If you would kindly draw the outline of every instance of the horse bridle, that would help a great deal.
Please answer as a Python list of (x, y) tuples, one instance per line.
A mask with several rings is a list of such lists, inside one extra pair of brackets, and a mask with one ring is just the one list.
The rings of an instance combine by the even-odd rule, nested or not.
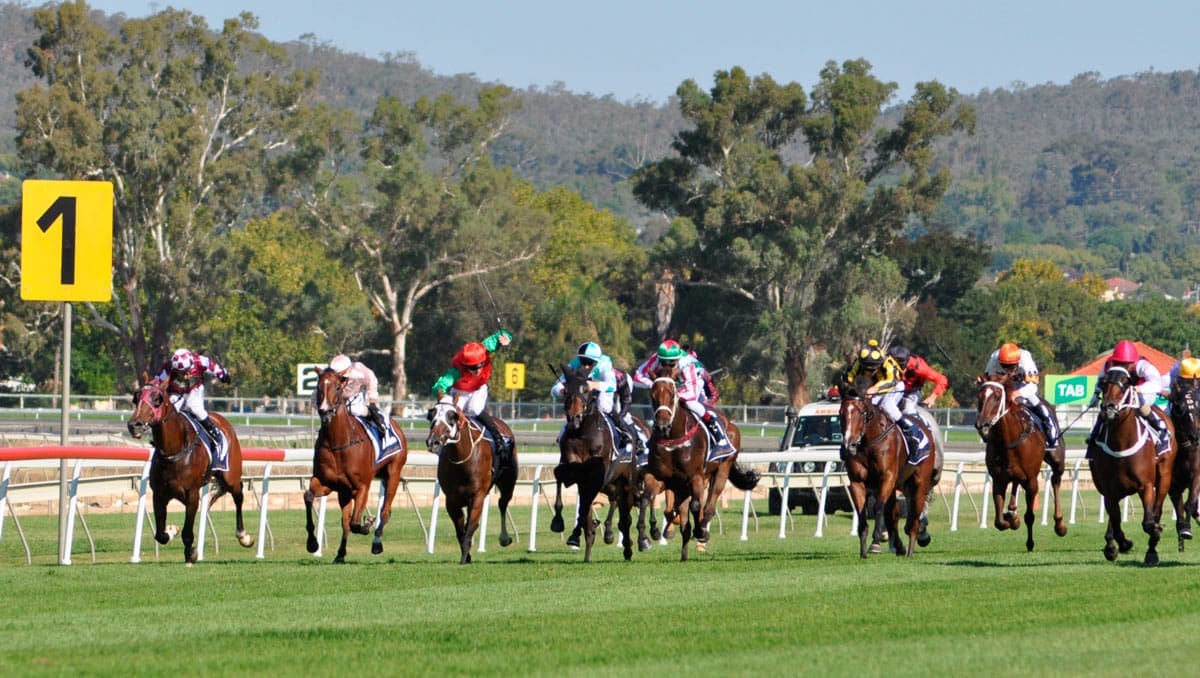
[[(167, 407), (170, 397), (166, 390), (160, 383), (153, 381), (142, 386), (137, 403), (139, 405), (145, 404), (150, 410), (154, 417), (151, 426), (156, 423), (160, 426), (175, 416), (180, 416), (179, 410), (173, 409), (165, 416), (163, 412)], [(165, 455), (161, 449), (155, 447), (155, 452), (167, 462), (174, 463), (182, 459), (188, 458), (200, 442), (199, 436), (193, 435), (190, 444), (174, 455)], [(160, 403), (156, 406), (148, 400), (146, 395), (147, 391), (157, 393), (160, 397)]]
[[(1009, 407), (1008, 391), (1005, 384), (995, 381), (984, 381), (980, 386), (980, 391), (998, 391), (997, 400), (999, 404), (996, 412), (989, 421), (981, 423), (977, 416), (975, 427), (981, 438), (987, 441), (995, 427), (1005, 416), (1018, 412)], [(1007, 444), (1006, 449), (1012, 449), (1023, 443), (1033, 431), (1033, 422), (1027, 419), (1024, 423), (1024, 429), (1018, 438)], [(982, 409), (981, 404), (985, 401), (981, 399), (979, 409)]]
[[(578, 389), (566, 393), (564, 397), (564, 411), (568, 426), (573, 430), (577, 430), (582, 427), (583, 423), (596, 407), (596, 394), (588, 389), (585, 379), (582, 389)], [(582, 411), (576, 414), (566, 412), (568, 399), (577, 399), (584, 403)]]
[(654, 415), (656, 420), (659, 412), (665, 410), (669, 416), (669, 421), (674, 421), (678, 407), (679, 400), (678, 391), (675, 387), (675, 380), (670, 377), (657, 377), (652, 384), (656, 385), (661, 382), (670, 384), (672, 388), (672, 401), (670, 406), (665, 405), (658, 405), (655, 410)]
[[(448, 444), (458, 445), (462, 438), (462, 433), (465, 429), (471, 444), (471, 452), (467, 457), (461, 460), (450, 459), (450, 462), (456, 465), (462, 465), (469, 461), (475, 454), (479, 440), (484, 436), (481, 430), (478, 439), (471, 434), (472, 425), (458, 407), (450, 402), (438, 401), (430, 411), (431, 435), (433, 426), (440, 423), (448, 430), (447, 438), (442, 443), (443, 448)], [(451, 414), (453, 414), (456, 421), (451, 421)], [(461, 428), (457, 421), (464, 422)]]
[[(349, 403), (343, 396), (344, 383), (338, 383), (335, 387), (335, 397), (331, 400), (325, 398), (324, 389), (316, 390), (317, 407), (323, 430), (339, 409), (346, 408), (349, 415)], [(337, 445), (327, 445), (323, 447), (333, 453), (367, 441), (368, 437), (365, 434), (356, 438), (351, 438), (348, 442)], [(321, 411), (321, 405), (327, 405), (328, 409)]]
[[(1100, 407), (1101, 413), (1108, 419), (1112, 419), (1122, 410), (1140, 407), (1135, 398), (1136, 391), (1133, 387), (1133, 379), (1129, 372), (1123, 367), (1112, 367), (1107, 372), (1102, 383), (1102, 388), (1111, 383), (1115, 383), (1122, 388), (1122, 398), (1114, 404), (1102, 401)], [(1120, 373), (1113, 377), (1114, 372)]]

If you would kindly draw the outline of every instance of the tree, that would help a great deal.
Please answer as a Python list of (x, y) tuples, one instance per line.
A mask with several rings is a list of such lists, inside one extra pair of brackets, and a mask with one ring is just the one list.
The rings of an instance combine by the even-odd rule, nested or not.
[[(740, 310), (726, 315), (744, 331), (737, 333), (738, 351), (726, 354), (765, 374), (783, 369), (791, 404), (807, 402), (809, 361), (824, 347), (834, 353), (846, 350), (861, 330), (858, 293), (870, 290), (870, 280), (851, 278), (867, 260), (881, 256), (909, 222), (931, 214), (950, 182), (947, 172), (933, 170), (933, 142), (956, 132), (973, 130), (973, 110), (958, 105), (958, 93), (935, 82), (919, 84), (893, 128), (878, 130), (881, 116), (897, 85), (875, 79), (865, 59), (825, 65), (810, 101), (798, 84), (777, 85), (767, 74), (751, 79), (740, 67), (716, 73), (714, 87), (706, 94), (690, 79), (676, 90), (682, 113), (694, 127), (679, 133), (673, 146), (676, 154), (635, 172), (635, 195), (646, 205), (677, 219), (670, 241), (656, 250), (655, 269), (668, 297), (681, 293), (711, 297), (710, 307)], [(801, 134), (812, 159), (804, 165), (788, 165), (780, 150)]]
[(510, 114), (519, 104), (508, 87), (498, 86), (482, 89), (474, 105), (460, 103), (448, 96), (419, 99), (410, 106), (391, 96), (381, 97), (360, 135), (349, 129), (340, 113), (319, 109), (309, 118), (297, 151), (281, 161), (277, 191), (304, 206), (306, 227), (332, 251), (341, 251), (359, 286), (390, 335), (392, 400), (397, 403), (408, 398), (407, 344), (419, 306), (437, 289), (527, 262), (539, 251), (547, 221), (544, 211), (530, 206), (534, 189), (507, 170), (494, 168), (487, 155), (490, 144), (505, 131)]
[(93, 22), (87, 3), (78, 0), (38, 9), (33, 16), (41, 35), (28, 51), (27, 65), (41, 82), (17, 94), (18, 151), (30, 174), (45, 173), (68, 178), (112, 181), (114, 188), (114, 304), (102, 310), (89, 303), (89, 321), (116, 334), (123, 354), (115, 367), (127, 383), (132, 372), (156, 368), (176, 341), (224, 349), (220, 336), (204, 335), (205, 300), (226, 294), (225, 280), (209, 275), (214, 238), (261, 208), (263, 166), (270, 151), (286, 144), (290, 117), (315, 89), (312, 74), (290, 72), (282, 51), (251, 32), (258, 22), (250, 13), (226, 21), (220, 33), (210, 32), (202, 17), (170, 9), (144, 19), (126, 21), (115, 37)]

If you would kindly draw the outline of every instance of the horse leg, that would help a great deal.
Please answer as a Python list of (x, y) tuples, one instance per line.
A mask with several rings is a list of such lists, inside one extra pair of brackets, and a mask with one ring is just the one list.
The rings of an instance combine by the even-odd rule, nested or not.
[(185, 493), (185, 521), (181, 534), (186, 564), (191, 565), (197, 562), (197, 555), (194, 548), (194, 536), (195, 520), (200, 500), (200, 488), (192, 488)]
[(1021, 524), (1021, 520), (1017, 513), (1019, 483), (1015, 480), (1012, 480), (1010, 490), (1010, 498), (1005, 517), (1009, 524), (1009, 528), (1013, 530), (1019, 529)]
[(1108, 525), (1105, 538), (1105, 547), (1103, 552), (1106, 559), (1111, 562), (1116, 560), (1118, 552), (1123, 553), (1128, 551), (1132, 546), (1131, 542), (1128, 548), (1124, 546), (1128, 542), (1121, 528), (1120, 499), (1114, 496), (1104, 495), (1104, 506), (1108, 516)]
[(1008, 515), (1005, 511), (1005, 494), (1007, 490), (1008, 483), (993, 475), (992, 493), (995, 515), (994, 525), (997, 530), (1004, 531), (1010, 528), (1010, 523), (1008, 519)]
[(499, 493), (498, 505), (501, 523), (499, 541), (500, 546), (507, 547), (512, 544), (513, 540), (508, 531), (508, 508), (514, 494), (517, 477), (515, 466), (502, 471), (501, 478), (497, 486)]
[(227, 474), (225, 472), (217, 474), (220, 490), (213, 500), (214, 501), (226, 492), (231, 496), (235, 507), (236, 533), (239, 544), (247, 549), (255, 544), (255, 538), (246, 531), (243, 519), (243, 508), (244, 494), (239, 474), (236, 482), (231, 482)]
[(475, 533), (479, 526), (483, 508), (488, 498), (488, 493), (486, 489), (478, 493), (474, 496), (468, 509), (463, 537), (461, 544), (463, 559), (459, 564), (467, 564), (471, 562), (470, 549)]
[(682, 494), (676, 498), (675, 512), (679, 519), (679, 523), (681, 539), (681, 562), (687, 561), (688, 557), (688, 549), (692, 536), (692, 523), (690, 522), (691, 508), (691, 503), (699, 504), (699, 501)]
[(1024, 516), (1027, 532), (1027, 539), (1026, 543), (1027, 551), (1032, 552), (1034, 549), (1034, 543), (1033, 532), (1035, 519), (1034, 506), (1034, 499), (1038, 496), (1039, 490), (1038, 474), (1034, 473), (1029, 476), (1025, 488), (1026, 507)]
[(1060, 441), (1058, 448), (1052, 453), (1046, 455), (1046, 462), (1050, 465), (1051, 475), (1050, 479), (1054, 504), (1054, 530), (1056, 535), (1061, 537), (1067, 534), (1068, 529), (1064, 519), (1060, 502), (1060, 491), (1061, 483), (1065, 470), (1065, 450), (1063, 445)]
[(466, 507), (456, 498), (452, 499), (447, 495), (446, 502), (446, 510), (450, 517), (455, 529), (456, 538), (460, 547), (460, 565), (471, 563), (470, 548), (470, 537), (468, 533), (468, 527)]
[(390, 519), (393, 499), (398, 489), (400, 479), (398, 474), (389, 470), (385, 477), (381, 479), (384, 484), (385, 492), (384, 502), (378, 517), (378, 523), (374, 531), (374, 536), (371, 551), (374, 556), (383, 553), (383, 545), (382, 536), (385, 526)]
[(352, 533), (366, 535), (371, 533), (370, 526), (363, 524), (363, 515), (369, 502), (372, 483), (368, 481), (362, 484), (354, 490), (350, 517), (349, 528)]
[(637, 499), (636, 503), (638, 510), (638, 517), (636, 523), (638, 535), (638, 550), (643, 552), (651, 549), (652, 547), (650, 539), (647, 534), (646, 524), (647, 510), (651, 505), (651, 501), (649, 493), (649, 489), (643, 486), (643, 491), (637, 494)]
[(1144, 560), (1145, 565), (1158, 565), (1159, 559), (1156, 548), (1161, 537), (1162, 527), (1159, 521), (1159, 510), (1156, 510), (1156, 505), (1161, 507), (1161, 500), (1155, 501), (1155, 492), (1153, 486), (1147, 486), (1140, 492), (1140, 497), (1143, 504), (1144, 514), (1142, 524), (1143, 529), (1149, 538), (1147, 550)]
[[(857, 530), (860, 542), (860, 557), (864, 559), (868, 558), (868, 519), (866, 510), (869, 497), (863, 484), (859, 482), (851, 481), (850, 486), (850, 496), (857, 519)], [(871, 501), (872, 511), (876, 520), (876, 526), (878, 526), (878, 512), (876, 502)]]
[(554, 513), (550, 525), (551, 532), (556, 533), (562, 533), (565, 529), (564, 521), (562, 515), (562, 509), (563, 505), (561, 493), (562, 481), (556, 481), (556, 491), (554, 505)]
[(623, 491), (618, 492), (617, 502), (619, 506), (618, 528), (623, 538), (623, 557), (627, 561), (632, 560), (633, 550), (633, 541), (631, 537), (630, 530), (632, 523), (632, 514), (636, 498), (634, 488), (626, 481)]
[(313, 505), (316, 498), (327, 496), (332, 491), (326, 487), (314, 476), (310, 480), (309, 488), (304, 494), (304, 498), (306, 510), (306, 523), (307, 537), (306, 548), (309, 553), (315, 554), (319, 549), (320, 545), (316, 535), (315, 522), (313, 516)]
[(889, 537), (882, 511), (883, 511), (884, 502), (868, 492), (867, 499), (868, 504), (871, 508), (871, 516), (874, 522), (874, 526), (872, 531), (871, 542), (868, 548), (868, 553), (873, 554), (878, 554), (882, 553), (882, 543), (889, 540)]
[(880, 494), (888, 498), (883, 509), (889, 533), (890, 548), (897, 556), (901, 557), (912, 554), (907, 552), (900, 536), (901, 532), (899, 528), (899, 503), (896, 497), (895, 487), (885, 487)]
[(154, 492), (152, 497), (153, 503), (153, 509), (155, 524), (155, 541), (162, 545), (168, 544), (177, 532), (177, 528), (172, 530), (175, 526), (166, 526), (167, 506), (169, 499), (165, 491), (163, 492)]
[(583, 542), (585, 553), (584, 562), (590, 562), (591, 553), (595, 540), (596, 527), (597, 523), (592, 519), (592, 506), (598, 493), (597, 488), (593, 488), (589, 480), (579, 484), (580, 494), (579, 498), (580, 514), (576, 529), (582, 531)]
[(606, 545), (612, 545), (616, 539), (612, 526), (614, 515), (617, 510), (617, 505), (610, 496), (607, 515), (603, 524), (603, 540)]
[(700, 533), (703, 526), (702, 520), (703, 504), (701, 497), (704, 496), (705, 485), (703, 476), (698, 475), (691, 478), (691, 496), (688, 503), (688, 509), (691, 521), (691, 537), (698, 541), (698, 550), (702, 550), (700, 546), (706, 543), (700, 539)]
[(347, 550), (348, 535), (353, 528), (354, 520), (353, 516), (354, 510), (354, 498), (349, 490), (339, 490), (338, 495), (341, 518), (342, 535), (340, 543), (333, 562), (338, 564), (344, 563)]

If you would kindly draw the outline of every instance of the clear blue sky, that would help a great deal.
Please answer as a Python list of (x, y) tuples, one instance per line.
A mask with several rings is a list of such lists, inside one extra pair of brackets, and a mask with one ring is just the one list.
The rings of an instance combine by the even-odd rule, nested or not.
[(258, 16), (262, 34), (281, 43), (310, 34), (345, 51), (376, 57), (383, 53), (411, 52), (424, 67), (439, 75), (470, 73), (485, 82), (499, 82), (519, 88), (563, 83), (569, 91), (633, 100), (665, 101), (682, 81), (691, 77), (707, 90), (715, 71), (740, 66), (752, 75), (766, 73), (779, 82), (795, 81), (810, 90), (825, 62), (866, 57), (878, 78), (899, 83), (901, 97), (907, 98), (916, 82), (935, 79), (966, 94), (1015, 84), (1065, 83), (1082, 72), (1097, 72), (1103, 79), (1149, 71), (1196, 70), (1200, 63), (1200, 0), (1008, 0), (997, 2), (974, 0), (861, 0), (849, 3), (790, 0), (608, 0), (600, 3), (563, 0), (224, 0), (88, 0), (92, 8), (139, 18), (173, 5), (203, 15), (212, 28), (245, 10)]

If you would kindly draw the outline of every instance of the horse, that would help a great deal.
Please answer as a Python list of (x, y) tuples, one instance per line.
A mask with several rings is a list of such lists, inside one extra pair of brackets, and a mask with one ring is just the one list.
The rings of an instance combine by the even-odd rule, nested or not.
[(184, 526), (180, 534), (183, 542), (185, 563), (190, 566), (196, 562), (197, 555), (194, 549), (194, 526), (202, 490), (211, 479), (216, 480), (217, 490), (210, 501), (210, 506), (227, 493), (233, 498), (236, 514), (236, 533), (239, 544), (247, 548), (254, 546), (255, 540), (245, 529), (243, 520), (242, 459), (239, 441), (232, 427), (224, 417), (213, 412), (209, 416), (228, 441), (228, 471), (213, 471), (208, 448), (202, 443), (196, 424), (174, 406), (167, 392), (165, 382), (150, 379), (143, 372), (142, 385), (133, 398), (134, 408), (127, 423), (128, 432), (137, 440), (150, 431), (154, 451), (149, 472), (149, 484), (152, 491), (156, 542), (166, 545), (178, 530), (166, 525), (167, 505), (173, 498), (185, 506)]
[(681, 561), (687, 561), (689, 544), (693, 536), (701, 546), (706, 544), (710, 535), (708, 526), (716, 511), (716, 504), (728, 480), (737, 488), (748, 492), (758, 485), (759, 476), (751, 469), (746, 469), (736, 463), (740, 445), (740, 429), (722, 414), (718, 412), (735, 452), (719, 460), (708, 461), (709, 438), (704, 425), (680, 399), (676, 385), (680, 370), (676, 366), (659, 366), (650, 389), (650, 397), (654, 412), (649, 461), (646, 471), (661, 483), (673, 499), (664, 511), (669, 523), (678, 517), (681, 536)]
[(1134, 544), (1126, 538), (1121, 526), (1120, 501), (1127, 496), (1138, 493), (1144, 510), (1142, 528), (1150, 538), (1144, 563), (1152, 566), (1158, 563), (1157, 545), (1162, 533), (1161, 519), (1162, 507), (1172, 483), (1173, 468), (1178, 451), (1169, 417), (1166, 422), (1171, 439), (1166, 453), (1157, 455), (1154, 434), (1138, 414), (1139, 404), (1133, 377), (1123, 367), (1111, 367), (1099, 383), (1100, 394), (1099, 427), (1089, 440), (1087, 455), (1094, 485), (1102, 496), (1108, 517), (1104, 555), (1107, 560), (1115, 561), (1119, 553), (1127, 553)]
[[(1033, 551), (1034, 504), (1039, 492), (1039, 483), (1043, 460), (1052, 469), (1050, 482), (1054, 500), (1054, 532), (1060, 537), (1065, 536), (1068, 530), (1063, 518), (1059, 495), (1061, 481), (1065, 468), (1065, 444), (1061, 437), (1053, 449), (1046, 449), (1046, 434), (1035, 424), (1032, 414), (1016, 400), (1021, 382), (1009, 374), (991, 380), (984, 374), (977, 378), (976, 418), (975, 427), (986, 447), (985, 462), (993, 483), (992, 494), (996, 515), (994, 524), (997, 530), (1019, 529), (1022, 520), (1015, 514), (1018, 487), (1025, 490), (1025, 509), (1024, 518), (1027, 530), (1026, 548)], [(1004, 508), (1004, 498), (1011, 485), (1011, 498), (1006, 511)]]
[(306, 511), (307, 551), (316, 554), (320, 545), (315, 533), (313, 505), (315, 499), (336, 492), (341, 510), (342, 537), (333, 563), (345, 563), (348, 533), (369, 534), (372, 530), (363, 518), (370, 501), (370, 489), (375, 478), (380, 479), (384, 489), (384, 500), (379, 513), (371, 551), (377, 555), (383, 552), (382, 533), (391, 516), (392, 505), (408, 455), (407, 440), (402, 430), (389, 418), (389, 422), (400, 443), (400, 450), (377, 461), (374, 447), (364, 424), (351, 414), (348, 401), (343, 392), (345, 380), (332, 370), (327, 368), (319, 374), (313, 401), (322, 423), (314, 447), (312, 476), (304, 498)]
[[(906, 440), (902, 431), (883, 411), (848, 384), (842, 384), (841, 391), (840, 420), (843, 427), (842, 456), (858, 523), (861, 558), (867, 558), (869, 551), (868, 527), (869, 517), (874, 517), (877, 529), (881, 512), (885, 523), (890, 547), (898, 556), (912, 556), (915, 545), (926, 546), (932, 541), (925, 528), (928, 499), (940, 478), (940, 461), (936, 446), (941, 443), (930, 432), (924, 421), (918, 419), (918, 425), (935, 447), (918, 465), (907, 463), (908, 453)], [(909, 537), (907, 545), (903, 544), (899, 534), (897, 488), (904, 494), (907, 507), (905, 530)], [(878, 498), (876, 502), (869, 502), (869, 493)]]
[(497, 473), (493, 474), (493, 457), (497, 443), (488, 439), (482, 426), (471, 419), (449, 399), (439, 396), (439, 401), (426, 413), (431, 427), (426, 440), (427, 449), (439, 457), (436, 476), (445, 498), (445, 507), (454, 525), (461, 552), (460, 565), (471, 563), (470, 546), (490, 490), (494, 485), (499, 491), (500, 529), (499, 542), (502, 547), (508, 547), (513, 541), (508, 532), (508, 507), (513, 495), (517, 479), (517, 451), (511, 428), (502, 420), (494, 416), (497, 427), (514, 441), (510, 463), (501, 467)]
[[(633, 506), (640, 504), (636, 463), (634, 459), (618, 459), (617, 433), (598, 407), (596, 394), (590, 389), (588, 382), (589, 370), (585, 368), (575, 369), (564, 366), (562, 373), (564, 379), (563, 408), (566, 424), (560, 439), (560, 463), (555, 467), (556, 493), (551, 530), (562, 533), (564, 526), (562, 515), (562, 486), (576, 485), (578, 489), (578, 514), (572, 537), (567, 543), (577, 545), (581, 533), (585, 547), (584, 561), (589, 563), (595, 538), (596, 523), (592, 518), (592, 503), (600, 493), (604, 493), (618, 513), (618, 528), (622, 536), (623, 558), (632, 559), (633, 543), (630, 537)], [(646, 550), (651, 545), (643, 530), (639, 535), (638, 544), (640, 550)], [(606, 535), (606, 543), (612, 543)]]
[[(1184, 542), (1193, 538), (1191, 527), (1192, 520), (1197, 519), (1200, 496), (1200, 400), (1191, 379), (1179, 379), (1172, 387), (1169, 398), (1171, 417), (1175, 432), (1178, 449), (1173, 467), (1170, 487), (1168, 494), (1176, 511), (1176, 528), (1179, 552), (1184, 552)], [(1186, 489), (1188, 493), (1186, 503), (1182, 496)]]

